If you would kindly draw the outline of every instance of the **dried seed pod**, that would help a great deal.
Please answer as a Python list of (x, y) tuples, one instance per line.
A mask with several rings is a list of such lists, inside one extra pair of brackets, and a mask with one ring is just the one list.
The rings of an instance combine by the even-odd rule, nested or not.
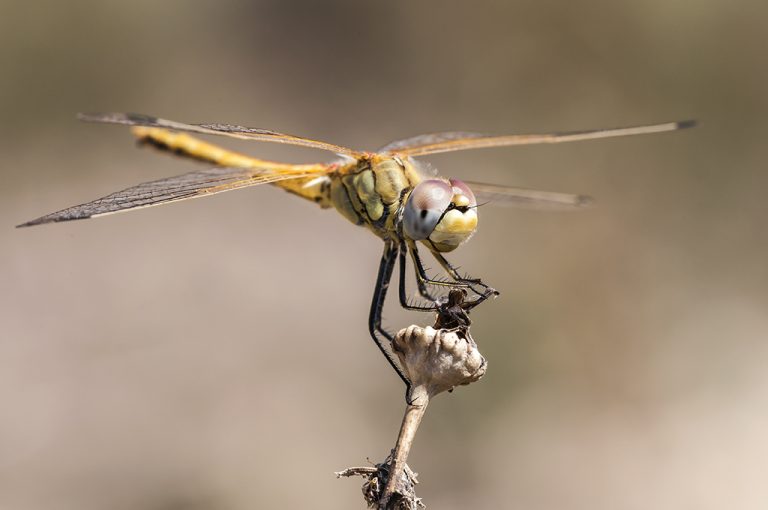
[(466, 291), (455, 289), (437, 303), (435, 327), (421, 327), (413, 325), (399, 331), (393, 340), (392, 346), (410, 382), (406, 410), (395, 447), (386, 460), (374, 468), (352, 468), (339, 472), (337, 476), (363, 475), (367, 480), (363, 487), (363, 492), (369, 507), (381, 510), (415, 510), (423, 505), (415, 493), (416, 476), (408, 467), (406, 463), (416, 433), (431, 398), (442, 392), (451, 391), (455, 386), (471, 384), (481, 378), (486, 372), (487, 362), (480, 353), (469, 332), (470, 322), (467, 312), (485, 299), (496, 294), (492, 288), (478, 300), (465, 303)]
[(430, 398), (442, 392), (451, 390), (456, 386), (469, 384), (478, 380), (485, 374), (487, 362), (478, 350), (476, 344), (466, 329), (458, 328), (454, 330), (436, 329), (428, 326), (424, 328), (413, 325), (399, 331), (393, 341), (393, 347), (405, 369), (412, 384), (412, 396), (409, 400), (419, 399), (424, 393)]

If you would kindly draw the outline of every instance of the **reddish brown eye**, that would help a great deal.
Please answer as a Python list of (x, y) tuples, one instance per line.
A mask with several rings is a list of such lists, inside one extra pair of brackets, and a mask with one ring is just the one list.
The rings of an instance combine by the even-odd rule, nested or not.
[(477, 205), (477, 202), (474, 194), (466, 183), (458, 179), (449, 179), (450, 183), (453, 188), (458, 188), (458, 189), (462, 195), (466, 196), (469, 201), (468, 207), (473, 207)]
[(405, 234), (412, 239), (417, 240), (426, 239), (432, 232), (442, 216), (451, 203), (453, 192), (452, 186), (444, 181), (433, 179), (423, 181), (416, 186), (408, 197), (404, 210), (403, 221), (403, 226)]

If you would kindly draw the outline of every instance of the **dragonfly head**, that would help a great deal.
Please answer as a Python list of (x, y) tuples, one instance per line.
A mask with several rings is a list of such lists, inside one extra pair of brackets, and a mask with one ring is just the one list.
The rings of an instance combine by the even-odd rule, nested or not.
[(421, 182), (412, 190), (406, 201), (403, 217), (403, 231), (412, 240), (423, 240), (439, 252), (448, 252), (454, 250), (473, 235), (477, 226), (477, 203), (474, 195), (467, 185), (458, 179), (443, 180), (429, 179)]

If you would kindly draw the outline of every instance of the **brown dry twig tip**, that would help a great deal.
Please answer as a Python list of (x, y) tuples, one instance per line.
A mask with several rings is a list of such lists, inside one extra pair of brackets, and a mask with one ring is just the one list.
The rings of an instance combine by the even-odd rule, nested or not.
[[(359, 476), (366, 478), (366, 482), (362, 486), (363, 497), (370, 508), (384, 508), (380, 504), (384, 488), (388, 482), (391, 459), (391, 454), (382, 463), (367, 467), (352, 467), (336, 473), (337, 478)], [(415, 489), (417, 474), (411, 471), (406, 465), (398, 487), (397, 498), (390, 499), (391, 503), (387, 508), (402, 510), (413, 510), (419, 508), (424, 508), (424, 503), (416, 496)]]
[(467, 307), (463, 300), (466, 294), (463, 290), (453, 290), (439, 305), (435, 326), (424, 328), (414, 325), (399, 331), (393, 341), (393, 349), (397, 354), (411, 383), (407, 406), (395, 448), (388, 458), (374, 468), (353, 468), (340, 472), (336, 476), (350, 476), (357, 475), (369, 477), (363, 488), (363, 492), (369, 507), (382, 509), (413, 510), (423, 505), (413, 489), (416, 482), (415, 474), (405, 464), (417, 430), (431, 398), (442, 392), (450, 391), (456, 386), (469, 384), (478, 380), (485, 374), (487, 364), (469, 333), (469, 319), (466, 313)]

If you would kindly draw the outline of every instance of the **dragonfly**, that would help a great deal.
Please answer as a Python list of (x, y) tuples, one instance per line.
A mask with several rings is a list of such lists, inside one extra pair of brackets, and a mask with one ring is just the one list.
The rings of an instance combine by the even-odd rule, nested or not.
[[(488, 203), (549, 208), (578, 208), (588, 204), (591, 198), (583, 195), (535, 190), (440, 177), (415, 158), (453, 151), (509, 146), (569, 142), (673, 131), (693, 126), (695, 121), (671, 122), (639, 126), (537, 134), (489, 135), (470, 132), (445, 132), (421, 135), (392, 142), (373, 152), (356, 150), (343, 146), (266, 129), (224, 124), (188, 124), (141, 114), (121, 113), (79, 114), (82, 121), (132, 126), (131, 130), (140, 143), (174, 155), (208, 164), (204, 169), (140, 184), (89, 202), (61, 210), (24, 223), (20, 227), (91, 218), (175, 202), (263, 184), (270, 184), (317, 204), (321, 209), (333, 208), (349, 221), (370, 231), (384, 242), (368, 319), (369, 334), (408, 390), (411, 382), (390, 346), (394, 335), (382, 326), (382, 310), (395, 267), (399, 265), (399, 302), (404, 309), (418, 311), (439, 311), (440, 302), (434, 293), (459, 289), (473, 292), (473, 297), (461, 305), (467, 312), (498, 292), (480, 279), (463, 274), (443, 255), (454, 250), (471, 238), (478, 225), (477, 206)], [(238, 139), (302, 146), (335, 154), (331, 162), (296, 164), (269, 161), (242, 154), (205, 141), (194, 135), (215, 135)], [(418, 247), (423, 246), (446, 272), (443, 277), (429, 277)], [(408, 258), (413, 268), (420, 301), (408, 300), (406, 288)]]

